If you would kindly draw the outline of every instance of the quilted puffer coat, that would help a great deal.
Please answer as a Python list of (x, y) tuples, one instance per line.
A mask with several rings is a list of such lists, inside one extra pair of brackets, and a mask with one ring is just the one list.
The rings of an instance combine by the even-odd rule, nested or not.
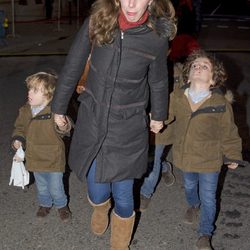
[[(80, 105), (75, 129), (72, 140), (69, 157), (69, 165), (81, 180), (85, 177), (93, 159), (97, 160), (96, 177), (96, 182), (111, 182), (134, 178), (140, 178), (146, 170), (147, 166), (148, 144), (148, 118), (146, 112), (150, 96), (152, 120), (164, 121), (167, 116), (168, 90), (168, 81), (166, 57), (168, 48), (168, 31), (160, 35), (145, 24), (123, 31), (117, 30), (113, 43), (100, 46), (93, 46), (91, 55), (90, 68), (86, 84), (86, 90), (79, 96)], [(79, 32), (70, 50), (58, 81), (59, 83), (52, 104), (52, 111), (58, 114), (65, 114), (69, 100), (82, 73), (91, 49), (89, 38), (89, 20), (87, 20)]]

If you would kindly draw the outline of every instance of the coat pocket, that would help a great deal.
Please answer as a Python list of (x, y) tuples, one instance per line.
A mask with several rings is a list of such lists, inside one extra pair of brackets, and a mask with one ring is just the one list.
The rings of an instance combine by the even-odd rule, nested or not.
[(190, 151), (190, 156), (193, 160), (194, 163), (198, 163), (202, 164), (204, 162), (216, 160), (218, 160), (220, 155), (220, 145), (218, 141), (203, 141), (197, 142), (199, 141), (193, 141), (189, 148), (190, 149), (184, 150), (186, 151)]
[(85, 91), (79, 96), (78, 101), (84, 105), (90, 110), (93, 110), (91, 111), (95, 112), (96, 104), (93, 98), (90, 94)]
[(26, 155), (26, 159), (27, 159), (29, 165), (31, 165), (32, 169), (38, 168), (38, 170), (52, 169), (59, 164), (62, 163), (64, 152), (62, 152), (62, 147), (59, 145), (35, 145), (29, 146), (27, 145)]

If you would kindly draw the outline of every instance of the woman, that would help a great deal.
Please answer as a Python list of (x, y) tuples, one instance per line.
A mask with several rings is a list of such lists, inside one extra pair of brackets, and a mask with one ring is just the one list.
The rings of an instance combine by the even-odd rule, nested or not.
[(97, 0), (93, 5), (90, 18), (85, 21), (70, 50), (61, 74), (58, 80), (59, 84), (52, 103), (53, 112), (63, 120), (67, 109), (68, 102), (75, 88), (76, 83), (80, 77), (86, 63), (88, 56), (91, 50), (90, 68), (86, 84), (86, 89), (79, 97), (80, 105), (69, 156), (69, 165), (81, 180), (87, 175), (88, 193), (88, 198), (94, 209), (91, 221), (91, 228), (95, 234), (100, 235), (104, 233), (109, 223), (108, 212), (111, 206), (110, 201), (111, 193), (114, 200), (114, 209), (111, 222), (111, 249), (128, 249), (135, 218), (134, 210), (133, 191), (134, 178), (140, 178), (146, 172), (148, 151), (148, 124), (146, 111), (150, 95), (151, 116), (150, 129), (157, 134), (162, 127), (167, 115), (168, 87), (166, 57), (168, 46), (168, 40), (175, 35), (174, 10), (170, 2), (166, 0)]

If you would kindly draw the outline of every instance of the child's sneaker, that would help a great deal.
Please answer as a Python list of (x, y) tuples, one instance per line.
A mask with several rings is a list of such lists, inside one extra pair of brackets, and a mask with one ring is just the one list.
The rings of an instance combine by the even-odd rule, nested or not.
[(64, 222), (69, 222), (67, 221), (71, 220), (72, 215), (71, 214), (70, 210), (69, 210), (68, 206), (64, 206), (66, 207), (59, 208), (58, 211), (60, 219)]
[(148, 207), (151, 200), (151, 198), (148, 198), (144, 196), (141, 194), (140, 197), (140, 212), (144, 212)]
[(184, 216), (183, 222), (187, 224), (193, 224), (197, 222), (199, 213), (199, 207), (189, 207), (186, 211), (186, 212)]
[(211, 243), (210, 244), (211, 237), (207, 235), (204, 235), (200, 237), (199, 238), (196, 244), (196, 249), (199, 250), (212, 250)]
[(161, 163), (164, 164), (167, 168), (168, 170), (164, 172), (162, 172), (162, 177), (167, 187), (168, 187), (172, 186), (175, 182), (175, 177), (173, 173), (172, 163), (171, 165), (171, 163), (166, 161), (166, 162)]
[(51, 208), (52, 207), (46, 207), (40, 206), (36, 214), (37, 217), (41, 219), (45, 218), (49, 213)]

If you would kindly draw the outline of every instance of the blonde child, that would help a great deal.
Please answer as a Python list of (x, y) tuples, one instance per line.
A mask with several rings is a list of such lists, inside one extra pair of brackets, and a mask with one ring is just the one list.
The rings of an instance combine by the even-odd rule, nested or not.
[(183, 221), (189, 224), (193, 224), (200, 211), (200, 220), (198, 232), (199, 238), (196, 244), (196, 249), (203, 250), (207, 250), (212, 249), (210, 241), (214, 230), (214, 226), (216, 209), (216, 193), (219, 173), (223, 164), (223, 159), (227, 158), (226, 163), (230, 169), (235, 169), (241, 161), (241, 140), (238, 134), (238, 129), (234, 122), (232, 107), (230, 103), (232, 99), (228, 92), (223, 90), (222, 86), (227, 77), (223, 66), (213, 57), (201, 50), (192, 53), (187, 59), (184, 69), (183, 79), (187, 84), (180, 88), (176, 88), (172, 93), (170, 98), (169, 119), (167, 122), (169, 124), (164, 132), (156, 136), (157, 143), (164, 144), (173, 144), (173, 161), (174, 165), (183, 171), (184, 184), (187, 203), (189, 207), (186, 212)]
[(27, 76), (26, 82), (28, 90), (28, 102), (20, 108), (18, 116), (15, 123), (15, 128), (12, 137), (12, 147), (16, 150), (21, 146), (25, 148), (26, 162), (26, 166), (29, 171), (33, 172), (37, 189), (37, 195), (39, 203), (39, 208), (36, 214), (37, 217), (41, 219), (46, 217), (49, 213), (53, 205), (58, 209), (59, 216), (64, 223), (71, 219), (71, 213), (67, 205), (67, 197), (64, 190), (63, 181), (63, 173), (65, 170), (65, 153), (64, 144), (62, 137), (70, 131), (71, 125), (68, 118), (62, 123), (59, 118), (56, 124), (54, 120), (54, 116), (51, 112), (50, 103), (54, 93), (57, 79), (56, 75), (44, 72), (39, 72), (28, 77)]

